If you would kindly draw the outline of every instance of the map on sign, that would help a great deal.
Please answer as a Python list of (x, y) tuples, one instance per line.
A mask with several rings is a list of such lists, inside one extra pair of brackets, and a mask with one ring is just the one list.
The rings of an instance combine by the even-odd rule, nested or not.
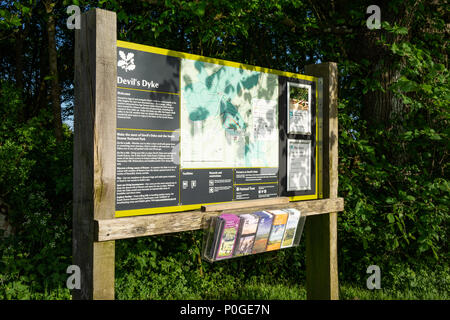
[(277, 75), (259, 72), (195, 60), (181, 59), (180, 85), (181, 95), (180, 115), (181, 137), (180, 141), (181, 159), (181, 168), (223, 168), (278, 167), (278, 151), (279, 147), (278, 126), (278, 79)]

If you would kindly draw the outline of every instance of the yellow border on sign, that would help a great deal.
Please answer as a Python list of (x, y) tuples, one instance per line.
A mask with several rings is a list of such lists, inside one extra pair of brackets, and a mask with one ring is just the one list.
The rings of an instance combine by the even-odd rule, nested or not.
[(137, 131), (146, 131), (163, 132), (167, 132), (172, 133), (177, 131), (169, 130), (164, 130), (148, 129), (143, 129), (127, 128), (116, 128), (116, 130), (120, 130)]
[(147, 92), (156, 93), (167, 94), (176, 95), (180, 95), (180, 93), (166, 92), (161, 91), (157, 91), (142, 89), (131, 88), (121, 87), (118, 86), (117, 88), (120, 89), (131, 90)]
[[(318, 78), (316, 77), (288, 72), (267, 68), (213, 58), (166, 49), (145, 45), (125, 41), (117, 40), (117, 47), (119, 47), (141, 51), (169, 56), (198, 61), (238, 68), (247, 70), (273, 74), (286, 77), (310, 81), (314, 81), (316, 85), (316, 159), (316, 183), (315, 194), (311, 195), (305, 195), (288, 197), (290, 201), (309, 200), (318, 199), (318, 189), (321, 172), (318, 168), (318, 159), (319, 155), (318, 150), (318, 133), (319, 129), (318, 118)], [(187, 205), (180, 205), (164, 207), (151, 208), (115, 211), (115, 217), (123, 217), (176, 212), (195, 210), (201, 209), (201, 206), (223, 203), (227, 203), (246, 200), (231, 201), (211, 203)], [(240, 168), (201, 168), (204, 169), (242, 169)], [(133, 129), (117, 128), (117, 130), (131, 130)], [(178, 93), (172, 93), (177, 95), (182, 96)], [(139, 91), (150, 91), (141, 89)], [(141, 130), (144, 131), (154, 131), (152, 130)], [(122, 88), (132, 90), (131, 88)]]
[[(151, 208), (139, 209), (127, 210), (115, 211), (115, 217), (123, 217), (143, 215), (154, 214), (179, 212), (183, 211), (198, 210), (202, 208), (200, 206), (224, 203), (226, 202), (218, 202), (216, 203), (211, 203), (199, 204), (187, 205), (175, 206), (161, 207)], [(229, 202), (231, 201), (226, 201)]]
[(181, 58), (205, 62), (238, 68), (248, 70), (274, 74), (283, 76), (311, 81), (317, 81), (316, 77), (288, 72), (267, 68), (261, 67), (240, 63), (219, 59), (213, 58), (192, 54), (171, 50), (124, 41), (118, 40), (116, 45), (119, 47), (141, 51)]
[(270, 184), (278, 184), (278, 181), (275, 181), (271, 182), (260, 182), (250, 183), (234, 184), (235, 186), (239, 186), (254, 185)]
[(315, 169), (316, 173), (315, 175), (316, 179), (316, 183), (315, 192), (313, 195), (307, 195), (295, 196), (289, 197), (290, 201), (308, 200), (317, 199), (319, 198), (318, 193), (319, 195), (319, 183), (321, 183), (322, 179), (321, 175), (322, 173), (318, 166), (319, 160), (319, 127), (318, 118), (319, 112), (318, 107), (319, 103), (318, 98), (319, 100), (318, 93), (318, 78), (314, 78), (315, 85), (316, 91), (316, 117), (315, 115), (316, 121), (316, 146)]

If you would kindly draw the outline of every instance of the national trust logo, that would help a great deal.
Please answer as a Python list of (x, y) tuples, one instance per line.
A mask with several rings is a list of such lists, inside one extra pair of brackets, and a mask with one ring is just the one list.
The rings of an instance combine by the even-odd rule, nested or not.
[(136, 66), (135, 67), (134, 60), (134, 53), (128, 52), (130, 53), (125, 54), (125, 52), (121, 50), (119, 50), (119, 55), (121, 59), (121, 60), (118, 61), (118, 67), (120, 67), (126, 71), (126, 72), (134, 70)]

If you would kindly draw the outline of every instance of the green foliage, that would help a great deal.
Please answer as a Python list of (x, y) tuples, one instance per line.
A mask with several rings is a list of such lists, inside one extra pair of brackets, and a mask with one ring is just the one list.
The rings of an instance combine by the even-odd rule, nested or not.
[[(366, 276), (361, 270), (372, 263), (380, 265), (391, 274), (386, 284), (394, 288), (403, 281), (415, 282), (404, 272), (400, 272), (397, 264), (402, 263), (427, 265), (448, 264), (449, 181), (448, 153), (449, 147), (449, 100), (448, 71), (442, 49), (443, 40), (437, 32), (423, 35), (408, 41), (389, 36), (389, 34), (404, 35), (412, 31), (405, 27), (383, 23), (388, 33), (381, 42), (398, 61), (396, 67), (399, 71), (398, 77), (389, 88), (404, 107), (405, 112), (393, 114), (389, 126), (368, 124), (363, 118), (359, 104), (360, 96), (350, 89), (343, 94), (349, 98), (341, 100), (339, 107), (340, 139), (340, 172), (339, 189), (346, 202), (346, 210), (339, 218), (339, 226), (341, 250), (340, 257), (340, 268), (342, 278), (361, 283)], [(362, 92), (382, 89), (364, 80), (360, 82), (366, 89)], [(365, 68), (365, 64), (348, 63), (344, 68), (356, 70)], [(440, 19), (435, 19), (431, 28), (441, 24)], [(362, 266), (359, 272), (353, 273), (355, 266)], [(396, 271), (401, 276), (395, 277)]]
[[(65, 115), (72, 114), (73, 94), (73, 31), (65, 28), (66, 6), (76, 4), (85, 9), (95, 6), (115, 11), (118, 15), (118, 39), (293, 72), (301, 72), (302, 66), (319, 61), (337, 61), (339, 69), (339, 195), (345, 198), (345, 211), (338, 215), (339, 267), (342, 299), (448, 299), (450, 290), (448, 249), (449, 223), (449, 111), (448, 60), (444, 35), (445, 22), (442, 7), (421, 2), (413, 6), (411, 1), (395, 1), (382, 8), (382, 16), (390, 18), (380, 31), (365, 31), (365, 1), (341, 1), (339, 7), (327, 0), (319, 5), (313, 1), (126, 1), (57, 1), (55, 12), (58, 16), (58, 61)], [(57, 144), (54, 137), (50, 104), (46, 100), (48, 79), (46, 41), (39, 30), (45, 30), (46, 15), (40, 2), (16, 1), (0, 4), (0, 25), (2, 54), (0, 79), (0, 208), (14, 229), (14, 236), (0, 240), (0, 299), (67, 299), (71, 296), (65, 286), (67, 266), (71, 264), (72, 132), (65, 126), (63, 143)], [(116, 296), (120, 299), (305, 299), (305, 241), (299, 247), (210, 264), (201, 260), (202, 231), (116, 242)], [(378, 123), (364, 113), (374, 106), (368, 98), (377, 93), (393, 93), (386, 105), (390, 107), (396, 100), (400, 111), (390, 110), (385, 123)], [(23, 36), (26, 60), (22, 72), (24, 85), (22, 91), (17, 84), (15, 47), (16, 35)], [(369, 291), (365, 289), (366, 267), (373, 264), (381, 266), (382, 290)], [(385, 72), (395, 76), (386, 83), (380, 80)], [(400, 19), (407, 10), (413, 20)]]
[[(0, 133), (0, 201), (5, 206), (7, 219), (13, 227), (14, 236), (3, 239), (0, 243), (0, 299), (59, 298), (67, 298), (69, 294), (67, 289), (61, 289), (66, 279), (65, 271), (71, 260), (70, 238), (71, 220), (71, 189), (72, 183), (71, 170), (72, 149), (71, 132), (67, 129), (64, 143), (56, 147), (53, 131), (45, 127), (48, 122), (48, 115), (44, 113), (23, 123), (17, 120), (24, 106), (16, 89), (9, 82), (3, 81), (0, 84), (0, 103), (2, 107), (0, 111), (1, 128)], [(51, 292), (48, 296), (45, 292)]]

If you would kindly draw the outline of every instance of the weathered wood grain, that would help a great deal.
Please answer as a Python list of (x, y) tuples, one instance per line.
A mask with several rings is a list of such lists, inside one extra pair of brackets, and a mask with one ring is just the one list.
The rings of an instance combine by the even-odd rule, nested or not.
[[(205, 227), (205, 222), (207, 217), (229, 211), (227, 208), (223, 210), (202, 212), (204, 211), (193, 211), (142, 216), (111, 219), (98, 219), (95, 221), (96, 227), (96, 241), (107, 241), (171, 233), (201, 229)], [(248, 208), (233, 209), (232, 213), (240, 213), (288, 208), (296, 208), (300, 210), (308, 216), (319, 215), (333, 211), (333, 212), (342, 211), (344, 207), (344, 201), (342, 197), (335, 199), (325, 199), (285, 203), (267, 206), (268, 205)]]
[[(305, 234), (306, 242), (306, 261), (307, 299), (330, 299), (335, 300), (339, 299), (338, 290), (337, 245), (337, 210), (330, 210), (328, 214), (312, 217), (306, 220)], [(310, 65), (306, 66), (306, 74), (323, 78), (323, 194), (325, 198), (333, 199), (337, 198), (338, 190), (338, 141), (337, 94), (338, 83), (337, 70), (337, 63), (328, 62), (315, 65)]]
[(94, 219), (108, 219), (114, 217), (115, 201), (116, 95), (117, 59), (116, 16), (114, 12), (98, 9), (93, 9), (81, 15), (81, 28), (75, 31), (75, 95), (74, 118), (74, 152), (73, 161), (74, 165), (73, 244), (73, 263), (81, 268), (81, 290), (73, 290), (72, 294), (74, 299), (114, 299), (114, 242), (94, 243)]

